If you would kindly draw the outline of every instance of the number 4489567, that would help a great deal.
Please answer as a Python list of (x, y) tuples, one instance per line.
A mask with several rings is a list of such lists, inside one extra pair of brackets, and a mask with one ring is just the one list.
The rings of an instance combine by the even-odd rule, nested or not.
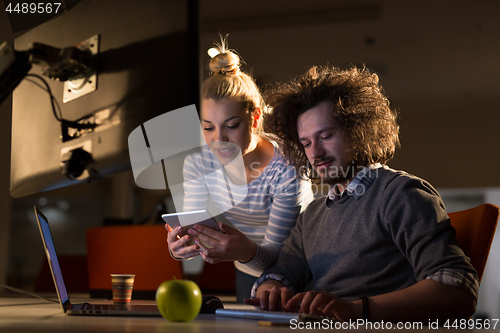
[(36, 13), (40, 14), (47, 13), (49, 14), (54, 13), (58, 13), (59, 9), (60, 9), (61, 3), (29, 3), (23, 2), (25, 3), (19, 3), (9, 2), (5, 10), (10, 13), (20, 13), (25, 14), (32, 13), (32, 14)]
[(456, 319), (454, 320), (447, 320), (443, 325), (444, 328), (451, 329), (495, 329), (500, 319)]

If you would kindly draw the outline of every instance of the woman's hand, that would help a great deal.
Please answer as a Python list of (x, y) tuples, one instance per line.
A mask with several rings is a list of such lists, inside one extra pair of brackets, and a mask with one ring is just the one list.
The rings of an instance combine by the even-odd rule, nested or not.
[(241, 262), (248, 262), (255, 256), (257, 249), (257, 245), (237, 229), (226, 225), (222, 223), (219, 223), (219, 230), (215, 230), (211, 228), (201, 225), (195, 225), (194, 228), (189, 230), (188, 233), (194, 237), (196, 243), (199, 247), (200, 253), (205, 261), (209, 263), (217, 263), (223, 261), (230, 261), (237, 260)]
[(180, 226), (174, 229), (173, 229), (167, 224), (165, 224), (165, 228), (166, 228), (168, 232), (167, 237), (167, 242), (170, 250), (172, 254), (175, 258), (182, 259), (187, 259), (195, 256), (200, 255), (200, 249), (198, 245), (187, 245), (191, 239), (191, 235), (185, 235), (181, 237), (180, 235), (182, 232), (182, 227)]

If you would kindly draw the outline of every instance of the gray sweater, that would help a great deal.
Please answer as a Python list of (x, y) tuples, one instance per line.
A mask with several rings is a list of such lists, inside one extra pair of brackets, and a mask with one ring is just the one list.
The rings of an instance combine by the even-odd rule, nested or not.
[(326, 290), (340, 297), (347, 298), (358, 298), (363, 295), (370, 296), (392, 292), (409, 286), (427, 277), (442, 268), (452, 268), (468, 273), (476, 274), (469, 260), (458, 246), (454, 237), (455, 231), (451, 226), (442, 201), (436, 190), (426, 181), (403, 172), (384, 167), (377, 170), (377, 177), (374, 182), (359, 199), (353, 196), (345, 195), (331, 204), (330, 208), (325, 207), (325, 197), (314, 200), (299, 217), (296, 224), (281, 250), (278, 258), (274, 265), (266, 270), (263, 274), (278, 274), (290, 283), (295, 292), (302, 292), (312, 279), (315, 290)]

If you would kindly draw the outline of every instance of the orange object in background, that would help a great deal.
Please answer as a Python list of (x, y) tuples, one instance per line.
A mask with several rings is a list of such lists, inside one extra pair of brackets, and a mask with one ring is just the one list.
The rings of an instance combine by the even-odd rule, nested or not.
[(457, 241), (464, 252), (471, 260), (471, 264), (477, 270), (479, 282), (481, 280), (487, 260), (495, 232), (499, 216), (499, 207), (488, 203), (473, 208), (461, 211), (449, 213), (451, 225), (455, 228)]
[(89, 228), (87, 232), (87, 254), (89, 289), (91, 297), (106, 298), (112, 298), (110, 274), (136, 274), (135, 279), (132, 299), (154, 299), (157, 288), (163, 282), (175, 278), (180, 279), (184, 278), (181, 262), (173, 259), (169, 253), (166, 238), (167, 232), (164, 225), (129, 225), (125, 226), (109, 226)]

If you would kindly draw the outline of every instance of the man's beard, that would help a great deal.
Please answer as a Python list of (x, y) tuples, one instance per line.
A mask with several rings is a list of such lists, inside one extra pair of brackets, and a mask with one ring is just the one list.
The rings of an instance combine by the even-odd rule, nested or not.
[(319, 164), (326, 162), (335, 162), (335, 158), (328, 157), (324, 157), (324, 158), (313, 161), (313, 166), (316, 173), (320, 179), (322, 183), (326, 184), (331, 185), (337, 184), (343, 182), (347, 179), (353, 179), (359, 171), (361, 167), (357, 167), (353, 162), (351, 165), (343, 166), (333, 165), (327, 168), (329, 169), (324, 169), (319, 172), (317, 170)]

